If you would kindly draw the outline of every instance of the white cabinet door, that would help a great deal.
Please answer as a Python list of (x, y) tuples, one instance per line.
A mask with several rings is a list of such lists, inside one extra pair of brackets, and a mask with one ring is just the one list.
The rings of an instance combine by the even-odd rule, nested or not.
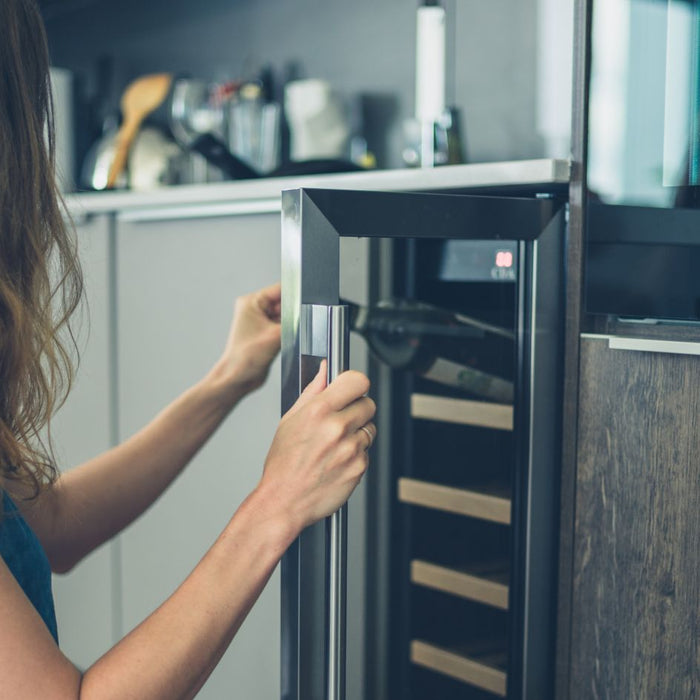
[[(75, 384), (66, 402), (52, 421), (52, 433), (59, 469), (65, 471), (109, 448), (113, 437), (114, 395), (110, 369), (110, 359), (113, 340), (113, 318), (111, 300), (110, 232), (112, 219), (107, 216), (92, 217), (76, 227), (85, 282), (85, 303), (73, 319), (80, 353), (80, 362)], [(115, 639), (116, 590), (113, 575), (113, 560), (116, 550), (112, 543), (96, 551), (67, 575), (54, 577), (53, 581), (60, 643), (63, 650), (72, 661), (83, 668), (91, 664), (111, 646)]]
[[(119, 440), (125, 439), (139, 429), (165, 405), (207, 372), (223, 350), (236, 297), (278, 280), (280, 272), (280, 214), (265, 214), (196, 219), (130, 222), (119, 221), (117, 236), (117, 352)], [(124, 634), (151, 613), (182, 582), (220, 532), (239, 504), (256, 485), (280, 414), (280, 369), (276, 362), (266, 386), (242, 402), (169, 491), (121, 537)], [(279, 580), (277, 571), (215, 672), (198, 697), (211, 700), (238, 698), (268, 700), (279, 697)]]

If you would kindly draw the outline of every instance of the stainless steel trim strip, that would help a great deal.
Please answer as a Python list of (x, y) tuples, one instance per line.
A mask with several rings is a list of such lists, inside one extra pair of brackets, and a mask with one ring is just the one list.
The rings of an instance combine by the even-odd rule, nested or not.
[[(311, 304), (302, 304), (300, 322), (300, 354), (323, 358), (329, 357), (329, 323), (330, 315), (328, 306)], [(337, 376), (340, 372), (336, 372), (333, 377)], [(329, 367), (329, 382), (331, 380)]]
[[(327, 675), (326, 684), (326, 700), (344, 700), (346, 687), (346, 619), (347, 585), (347, 505), (343, 505), (340, 510), (330, 516), (327, 522), (328, 602), (328, 632), (326, 650)], [(327, 331), (328, 383), (332, 382), (341, 373), (348, 368), (348, 327), (347, 305), (328, 306)]]
[[(536, 362), (537, 352), (539, 322), (538, 315), (538, 241), (534, 241), (531, 248), (532, 252), (530, 290), (531, 297), (529, 327), (523, 338), (529, 336), (530, 340), (528, 378), (529, 391), (528, 422), (527, 491), (523, 504), (525, 512), (526, 534), (524, 545), (525, 549), (523, 585), (523, 628), (524, 632), (522, 654), (522, 697), (525, 698), (529, 684), (531, 645), (530, 624), (531, 609), (532, 557), (533, 487), (535, 463), (535, 422), (537, 413), (535, 403), (543, 399), (536, 395), (535, 388), (538, 382)], [(527, 244), (520, 242), (520, 260), (526, 260), (525, 249)], [(521, 279), (525, 278), (524, 269), (521, 274)]]
[(673, 354), (692, 355), (700, 356), (700, 342), (673, 341), (654, 339), (640, 338), (595, 334), (582, 334), (581, 338), (606, 340), (610, 349), (615, 350), (622, 350)]

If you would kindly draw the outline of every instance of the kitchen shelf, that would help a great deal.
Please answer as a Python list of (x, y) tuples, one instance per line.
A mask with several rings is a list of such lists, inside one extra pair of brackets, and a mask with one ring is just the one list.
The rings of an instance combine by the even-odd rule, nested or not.
[(410, 657), (413, 663), (443, 674), (485, 690), (499, 697), (506, 697), (507, 675), (504, 669), (505, 665), (505, 653), (501, 652), (482, 653), (477, 655), (467, 650), (465, 653), (436, 646), (420, 640), (413, 640), (411, 644)]
[(411, 414), (413, 418), (441, 421), (508, 431), (513, 431), (513, 406), (509, 404), (499, 404), (487, 402), (442, 397), (424, 394), (411, 394)]
[(509, 598), (508, 573), (505, 565), (498, 567), (473, 567), (463, 570), (445, 567), (421, 560), (412, 560), (411, 565), (411, 581), (416, 584), (432, 588), (504, 610), (508, 610), (509, 604)]
[(511, 524), (511, 500), (502, 493), (482, 490), (466, 490), (408, 478), (399, 478), (398, 483), (398, 498), (402, 502), (450, 512), (507, 525)]

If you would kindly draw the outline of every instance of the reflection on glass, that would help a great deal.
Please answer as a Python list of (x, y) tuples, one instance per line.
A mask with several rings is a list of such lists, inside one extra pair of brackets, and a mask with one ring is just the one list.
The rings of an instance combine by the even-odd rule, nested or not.
[(447, 310), (424, 302), (405, 299), (389, 299), (368, 308), (343, 299), (350, 308), (350, 328), (365, 338), (370, 349), (378, 359), (393, 368), (411, 371), (430, 381), (460, 390), (488, 400), (503, 403), (512, 403), (514, 395), (511, 361), (515, 351), (514, 346), (515, 335), (511, 330), (489, 324), (471, 316)]
[(593, 8), (592, 31), (592, 52), (589, 99), (588, 186), (592, 195), (604, 203), (663, 207), (698, 207), (700, 178), (700, 28), (698, 0), (596, 0)]

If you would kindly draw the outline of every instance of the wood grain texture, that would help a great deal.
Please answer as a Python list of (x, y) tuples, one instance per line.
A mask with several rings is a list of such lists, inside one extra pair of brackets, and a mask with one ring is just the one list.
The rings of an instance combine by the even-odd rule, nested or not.
[(586, 339), (581, 343), (581, 368), (571, 662), (571, 697), (649, 700), (685, 700), (700, 695), (700, 430), (700, 358), (666, 354), (608, 350), (606, 341)]

